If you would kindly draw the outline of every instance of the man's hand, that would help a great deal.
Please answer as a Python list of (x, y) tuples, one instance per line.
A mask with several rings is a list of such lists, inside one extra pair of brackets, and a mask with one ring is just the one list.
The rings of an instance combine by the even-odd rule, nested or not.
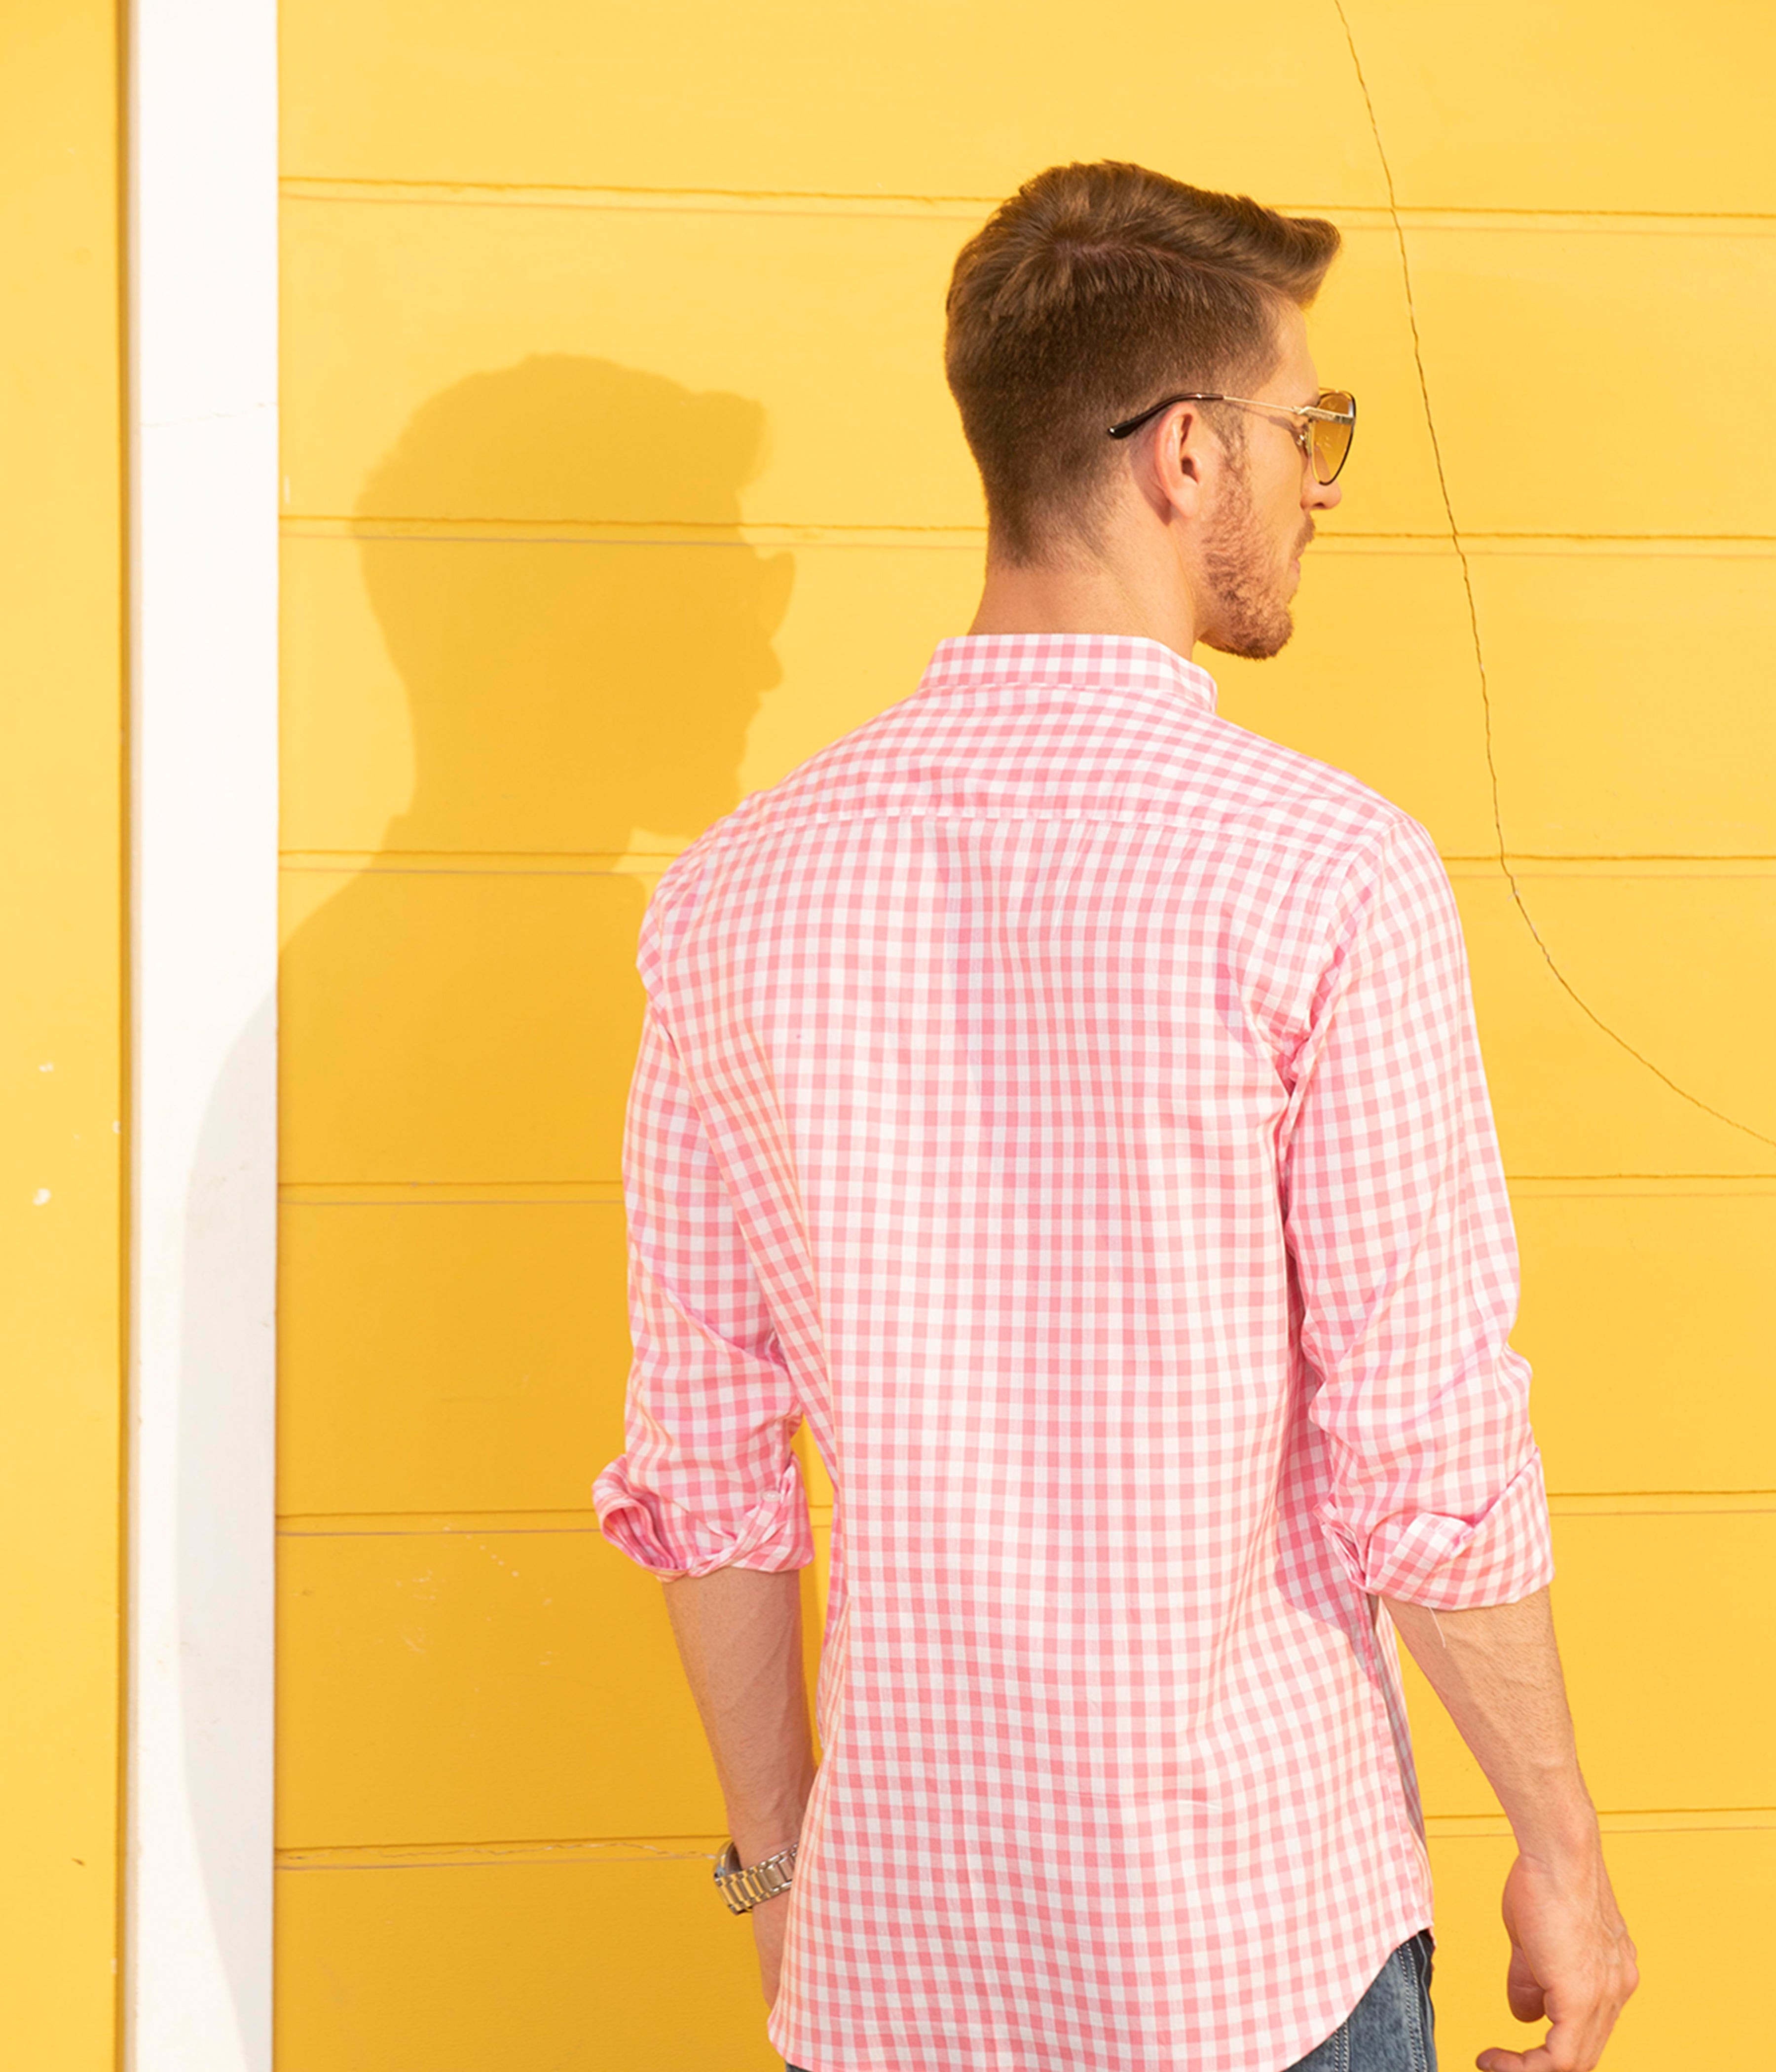
[(1506, 1990), (1512, 2013), (1521, 2021), (1548, 2021), (1552, 2025), (1544, 2042), (1524, 2052), (1495, 2048), (1482, 2051), (1476, 2062), (1482, 2072), (1592, 2072), (1626, 2001), (1638, 1984), (1636, 1953), (1615, 1901), (1599, 1848), (1568, 1863), (1553, 1863), (1519, 1854), (1507, 1880), (1502, 1911), (1511, 1946)]
[(750, 1917), (753, 1925), (763, 1988), (767, 2005), (775, 2004), (779, 1988), (781, 1966), (790, 1896), (782, 1893), (753, 1908)]
[(1507, 1998), (1520, 2021), (1550, 2021), (1544, 2042), (1524, 2052), (1490, 2048), (1476, 2059), (1482, 2072), (1592, 2072), (1625, 2003), (1638, 1983), (1634, 1953), (1607, 1877), (1596, 1815), (1580, 1772), (1546, 1588), (1511, 1605), (1438, 1612), (1404, 1600), (1386, 1600), (1394, 1624), (1487, 1776), (1512, 1826), (1520, 1852), (1507, 1878), (1502, 1910), (1511, 1943)]

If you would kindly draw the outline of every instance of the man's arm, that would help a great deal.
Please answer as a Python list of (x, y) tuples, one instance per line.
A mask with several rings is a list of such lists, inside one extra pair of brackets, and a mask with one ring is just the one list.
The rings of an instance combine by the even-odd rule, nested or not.
[[(801, 1637), (800, 1569), (771, 1572), (726, 1566), (702, 1576), (668, 1581), (663, 1585), (677, 1645), (713, 1757), (732, 1836), (742, 1865), (750, 1865), (796, 1841), (815, 1774)], [(788, 1896), (780, 1894), (751, 1910), (767, 2001), (776, 1997)]]
[[(650, 998), (628, 1108), (623, 1148), (633, 1355), (624, 1418), (628, 1449), (597, 1477), (594, 1498), (606, 1538), (662, 1580), (682, 1659), (713, 1752), (736, 1848), (747, 1865), (796, 1840), (814, 1773), (800, 1635), (800, 1571), (814, 1554), (805, 1491), (790, 1441), (801, 1412), (763, 1289), (666, 1026)], [(779, 1898), (753, 1910), (767, 1998), (773, 1999), (787, 1905)], [(657, 962), (651, 927), (643, 926), (643, 974)]]
[(1502, 1910), (1511, 1946), (1507, 1997), (1518, 2020), (1552, 2023), (1544, 2043), (1523, 2052), (1490, 2048), (1476, 2060), (1483, 2072), (1590, 2072), (1638, 1980), (1635, 1952), (1618, 1908), (1603, 1860), (1597, 1820), (1580, 1770), (1546, 1586), (1515, 1603), (1440, 1612), (1400, 1598), (1383, 1598), (1396, 1628), (1486, 1775), (1511, 1826), (1519, 1853), (1507, 1881)]
[(1507, 1996), (1515, 2014), (1553, 2023), (1547, 2041), (1527, 2052), (1490, 2049), (1478, 2061), (1490, 2072), (1589, 2072), (1634, 1982), (1633, 1955), (1603, 1868), (1595, 1817), (1578, 1770), (1545, 1590), (1554, 1566), (1541, 1464), (1527, 1415), (1529, 1367), (1508, 1343), (1517, 1300), (1517, 1255), (1508, 1196), (1481, 1057), (1459, 917), (1446, 873), (1427, 830), (1401, 818), (1351, 865), (1328, 912), (1328, 951), (1292, 1071), (1283, 1201), (1303, 1303), (1301, 1349), (1318, 1380), (1305, 1407), (1326, 1449), (1326, 1490), (1315, 1512), (1356, 1589), (1388, 1604), (1400, 1631), (1492, 1781), (1519, 1841), (1503, 1906), (1513, 1942)]

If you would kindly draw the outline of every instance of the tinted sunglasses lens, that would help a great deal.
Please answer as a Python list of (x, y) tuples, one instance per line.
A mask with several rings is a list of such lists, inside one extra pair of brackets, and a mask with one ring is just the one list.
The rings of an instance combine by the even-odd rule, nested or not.
[[(1330, 483), (1339, 472), (1349, 452), (1355, 426), (1352, 421), (1336, 422), (1316, 421), (1314, 426), (1314, 463), (1316, 477), (1322, 484)], [(1346, 392), (1322, 392), (1318, 400), (1320, 408), (1354, 415), (1353, 398)]]

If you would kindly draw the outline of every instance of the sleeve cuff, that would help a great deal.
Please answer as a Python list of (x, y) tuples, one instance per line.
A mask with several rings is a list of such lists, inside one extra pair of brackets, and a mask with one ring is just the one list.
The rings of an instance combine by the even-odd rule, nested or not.
[(805, 1566), (814, 1558), (812, 1528), (799, 1461), (790, 1453), (775, 1483), (730, 1528), (693, 1515), (684, 1507), (631, 1481), (625, 1455), (603, 1470), (594, 1485), (594, 1503), (605, 1538), (635, 1562), (666, 1581), (697, 1577), (730, 1565), (774, 1572)]
[(1476, 1519), (1429, 1511), (1401, 1511), (1382, 1520), (1361, 1544), (1328, 1503), (1318, 1506), (1316, 1514), (1339, 1560), (1359, 1590), (1368, 1595), (1396, 1597), (1434, 1610), (1456, 1610), (1516, 1601), (1547, 1585), (1555, 1573), (1546, 1498), (1540, 1451), (1533, 1448), (1523, 1466)]

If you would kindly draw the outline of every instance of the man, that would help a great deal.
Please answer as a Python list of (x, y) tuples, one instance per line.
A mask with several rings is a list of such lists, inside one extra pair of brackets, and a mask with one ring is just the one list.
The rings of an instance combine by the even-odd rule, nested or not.
[[(942, 643), (916, 692), (717, 823), (665, 874), (642, 934), (648, 1007), (626, 1139), (635, 1340), (627, 1451), (596, 1489), (607, 1536), (661, 1577), (732, 1823), (723, 1889), (754, 1922), (775, 2045), (805, 2072), (1420, 2072), (1430, 2063), (1430, 1887), (1390, 1625), (1402, 1633), (1492, 1782), (1519, 1841), (1505, 1896), (1513, 2012), (1552, 2025), (1541, 2047), (1482, 2054), (1487, 2072), (1586, 2072), (1636, 1980), (1576, 1758), (1549, 1618), (1547, 1505), (1515, 1351), (1515, 1248), (1448, 880), (1424, 829), (1356, 780), (1219, 721), (1194, 648), (1275, 654), (1318, 511), (1334, 508), (1355, 406), (1318, 384), (1303, 318), (1338, 245), (1335, 229), (1116, 163), (1051, 168), (1008, 201), (960, 255), (948, 298), (948, 368), (989, 507), (986, 587), (969, 634)], [(812, 1550), (791, 1433), (805, 1416), (837, 1490), (814, 1772), (800, 1663), (797, 1572)]]

